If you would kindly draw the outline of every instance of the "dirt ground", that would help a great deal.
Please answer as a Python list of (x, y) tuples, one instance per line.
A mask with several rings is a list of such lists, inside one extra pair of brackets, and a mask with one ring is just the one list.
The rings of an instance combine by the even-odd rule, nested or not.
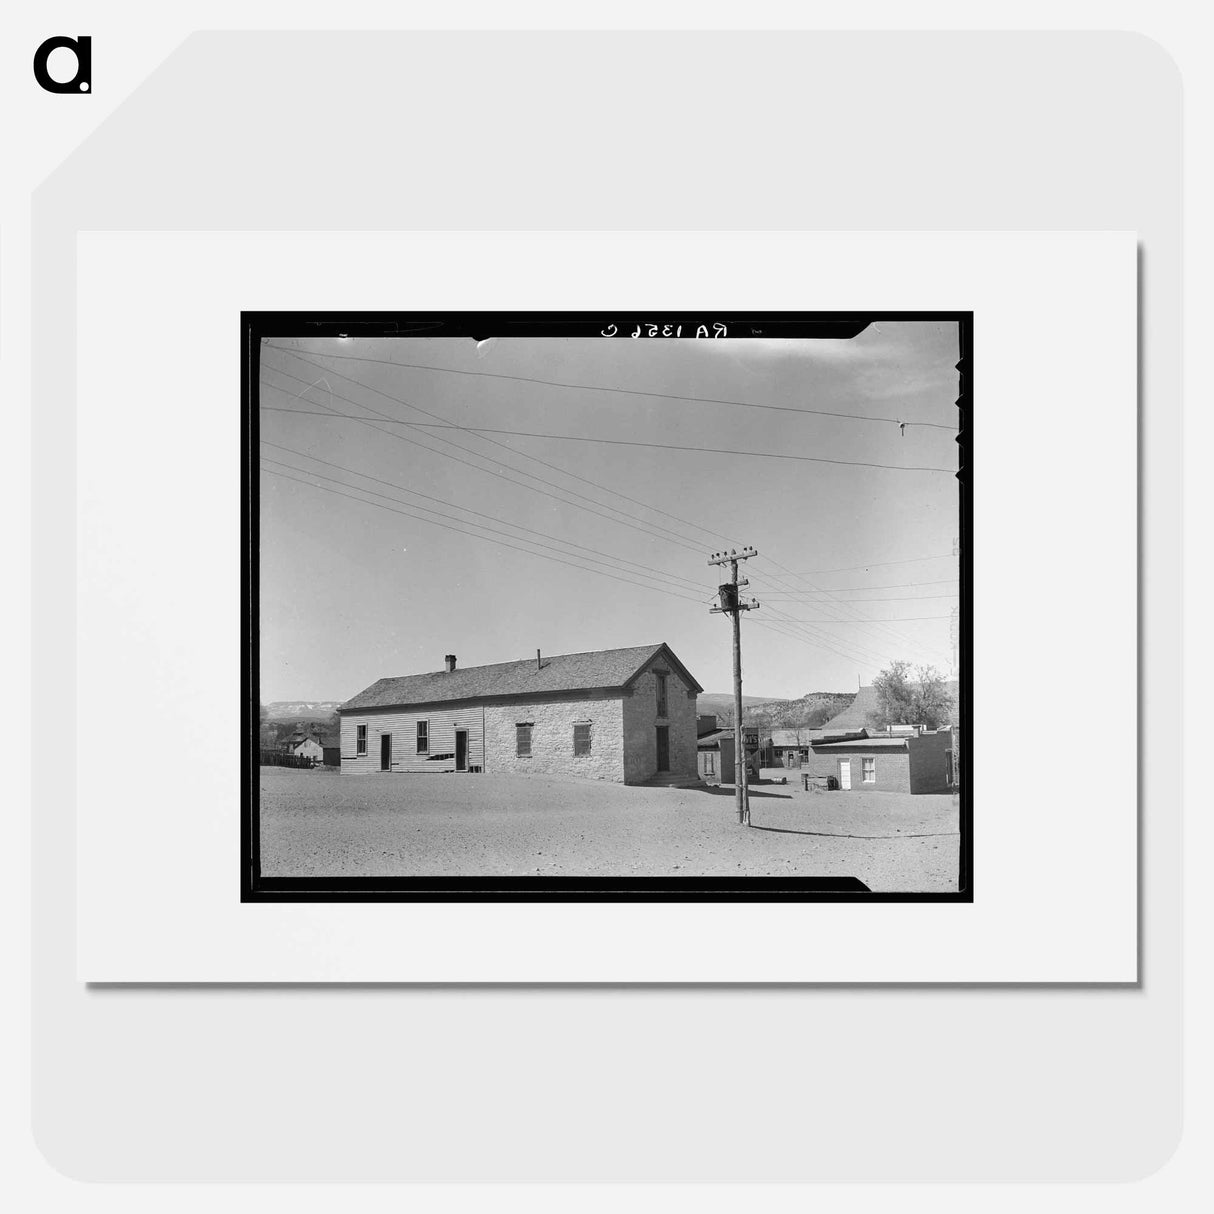
[(737, 826), (732, 787), (686, 789), (633, 787), (557, 777), (392, 774), (344, 775), (332, 771), (261, 767), (261, 868), (265, 876), (444, 876), (448, 875), (593, 876), (855, 876), (875, 891), (947, 891), (957, 889), (959, 853), (958, 810), (953, 797), (867, 792), (806, 793), (790, 771), (788, 785), (764, 782), (751, 787), (751, 829)]

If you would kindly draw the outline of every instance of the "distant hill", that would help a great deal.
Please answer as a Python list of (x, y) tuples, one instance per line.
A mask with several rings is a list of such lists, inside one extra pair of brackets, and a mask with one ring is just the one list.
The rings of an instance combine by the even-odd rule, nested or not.
[[(714, 713), (732, 712), (734, 697), (732, 693), (704, 693), (697, 696), (697, 713), (703, 714)], [(783, 701), (770, 699), (766, 697), (749, 696), (743, 695), (742, 699), (744, 717), (748, 707), (760, 705), (785, 703)]]
[[(850, 705), (856, 692), (811, 692), (795, 700), (743, 696), (743, 722), (763, 729), (816, 727)], [(708, 693), (697, 697), (697, 713), (713, 713), (724, 722), (732, 720), (733, 696), (727, 693)]]
[(342, 702), (318, 701), (280, 701), (262, 704), (262, 719), (273, 721), (290, 721), (310, 719), (325, 719), (335, 715)]
[(744, 722), (762, 729), (816, 728), (847, 708), (856, 698), (856, 692), (811, 692), (795, 700), (777, 701), (759, 705), (749, 709), (744, 704), (743, 711)]

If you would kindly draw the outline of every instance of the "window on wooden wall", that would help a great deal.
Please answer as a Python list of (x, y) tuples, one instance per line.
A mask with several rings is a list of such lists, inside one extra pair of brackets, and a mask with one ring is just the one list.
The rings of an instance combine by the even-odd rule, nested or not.
[(416, 726), (416, 749), (418, 754), (424, 754), (428, 753), (428, 720), (419, 720)]
[(573, 731), (573, 752), (575, 756), (591, 754), (591, 725), (587, 723), (574, 724)]
[(532, 723), (518, 723), (516, 727), (516, 753), (518, 757), (530, 757), (532, 753), (531, 746)]
[(875, 757), (864, 757), (862, 760), (862, 782), (867, 783), (876, 783), (875, 764)]
[(664, 673), (657, 673), (655, 677), (657, 682), (657, 715), (664, 718), (667, 714), (667, 675)]
[(367, 755), (367, 727), (364, 723), (356, 726), (356, 755)]

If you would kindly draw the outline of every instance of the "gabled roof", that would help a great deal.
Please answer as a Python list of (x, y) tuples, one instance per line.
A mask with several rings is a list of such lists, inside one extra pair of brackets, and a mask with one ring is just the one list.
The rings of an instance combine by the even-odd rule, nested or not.
[(504, 696), (537, 697), (555, 693), (597, 689), (623, 690), (652, 662), (660, 656), (682, 675), (697, 693), (703, 690), (665, 643), (637, 647), (542, 657), (539, 668), (534, 658), (513, 662), (381, 679), (343, 704), (340, 711), (483, 699)]

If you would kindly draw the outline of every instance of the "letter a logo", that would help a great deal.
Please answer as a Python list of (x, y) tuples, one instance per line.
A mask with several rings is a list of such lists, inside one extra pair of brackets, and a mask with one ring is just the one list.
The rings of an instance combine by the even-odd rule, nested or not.
[[(79, 36), (75, 39), (62, 36), (48, 38), (36, 50), (33, 60), (33, 71), (38, 84), (48, 92), (65, 94), (70, 93), (80, 94), (91, 92), (91, 36)], [(52, 78), (47, 69), (48, 60), (52, 52), (60, 48), (70, 50), (75, 56), (77, 67), (74, 77), (67, 81), (58, 81)]]

